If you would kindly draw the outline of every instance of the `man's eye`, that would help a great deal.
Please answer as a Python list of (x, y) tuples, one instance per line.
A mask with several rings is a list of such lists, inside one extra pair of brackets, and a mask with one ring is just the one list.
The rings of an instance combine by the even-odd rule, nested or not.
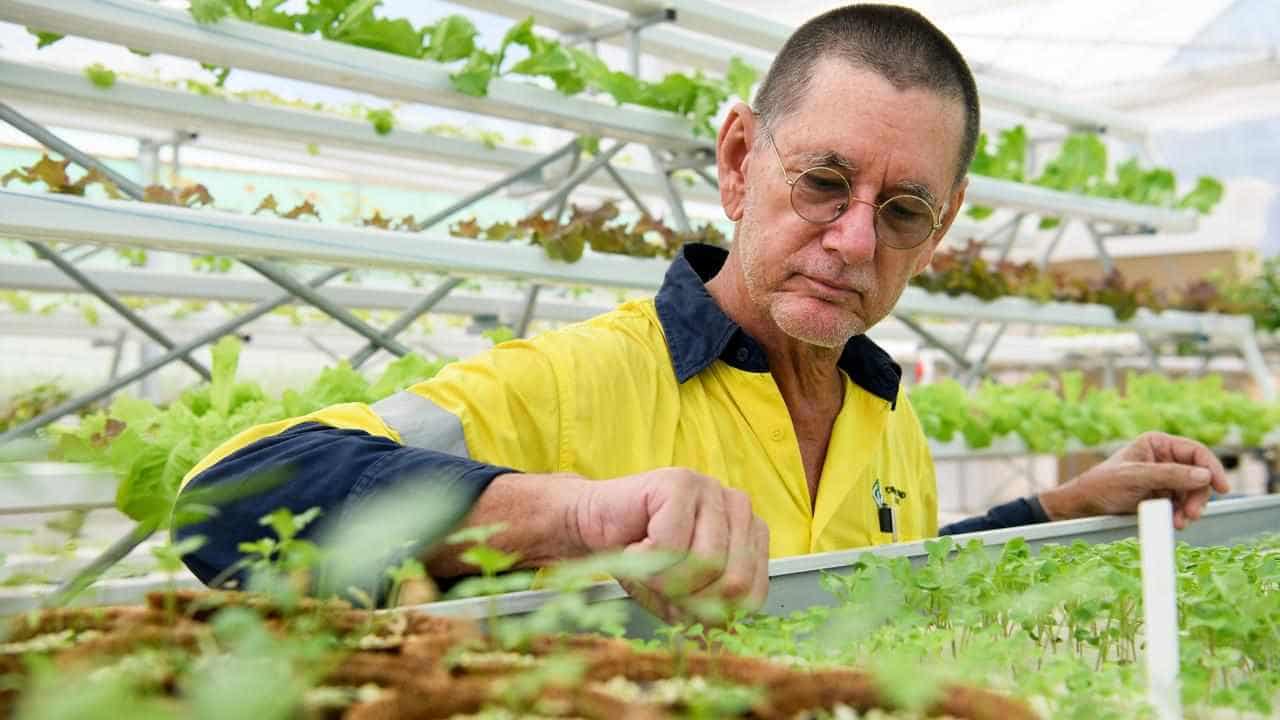
[(807, 173), (804, 177), (804, 181), (808, 189), (813, 191), (822, 193), (847, 192), (848, 186), (838, 174), (825, 172), (814, 171)]

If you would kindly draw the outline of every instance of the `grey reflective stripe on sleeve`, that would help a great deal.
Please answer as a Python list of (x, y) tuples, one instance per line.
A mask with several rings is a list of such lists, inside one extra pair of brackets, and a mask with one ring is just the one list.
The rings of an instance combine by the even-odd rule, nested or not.
[(404, 445), (442, 452), (459, 457), (470, 459), (461, 424), (458, 418), (426, 398), (406, 390), (399, 392), (372, 405), (372, 409), (386, 423), (399, 434)]

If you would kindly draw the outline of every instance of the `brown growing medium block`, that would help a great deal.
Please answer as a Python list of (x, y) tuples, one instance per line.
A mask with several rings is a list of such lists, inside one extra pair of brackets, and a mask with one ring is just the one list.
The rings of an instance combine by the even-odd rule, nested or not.
[(80, 608), (63, 608), (44, 610), (36, 614), (28, 613), (14, 617), (10, 622), (5, 637), (7, 642), (25, 641), (38, 636), (67, 630), (82, 631), (86, 630), (109, 631), (121, 626), (129, 626), (148, 621), (153, 615), (147, 607), (122, 607)]
[[(584, 674), (576, 687), (547, 687), (528, 704), (534, 714), (555, 709), (555, 716), (603, 720), (662, 720), (678, 717), (684, 708), (622, 699), (596, 685), (619, 677), (639, 686), (676, 677), (700, 677), (764, 690), (764, 697), (745, 717), (784, 720), (806, 710), (830, 709), (841, 704), (861, 710), (893, 709), (871, 675), (848, 669), (800, 670), (758, 659), (700, 650), (679, 654), (635, 650), (625, 641), (590, 635), (566, 635), (534, 638), (523, 657), (493, 651), (474, 622), (435, 617), (418, 612), (366, 613), (339, 604), (311, 603), (305, 607), (312, 627), (336, 632), (348, 643), (373, 647), (352, 649), (327, 671), (323, 684), (333, 687), (376, 686), (384, 691), (375, 700), (358, 702), (345, 710), (324, 709), (323, 720), (433, 720), (478, 712), (493, 701), (504, 682), (530, 670), (536, 660), (567, 653), (583, 660)], [(251, 607), (268, 615), (263, 625), (277, 635), (309, 626), (284, 617), (284, 610), (265, 600), (234, 593), (182, 593), (172, 599), (151, 597), (147, 606), (49, 611), (16, 619), (11, 626), (18, 639), (67, 630), (93, 630), (98, 634), (70, 648), (48, 652), (63, 667), (116, 657), (146, 646), (194, 651), (214, 641), (210, 621), (213, 607)], [(964, 687), (950, 687), (930, 710), (931, 714), (969, 720), (1029, 720), (1036, 717), (1024, 704), (987, 691)], [(0, 669), (17, 676), (27, 671), (17, 655), (0, 655)], [(17, 701), (16, 692), (0, 693), (0, 717), (6, 716)], [(455, 649), (475, 652), (467, 662), (452, 666), (445, 661)], [(157, 692), (179, 694), (182, 680), (174, 676)]]

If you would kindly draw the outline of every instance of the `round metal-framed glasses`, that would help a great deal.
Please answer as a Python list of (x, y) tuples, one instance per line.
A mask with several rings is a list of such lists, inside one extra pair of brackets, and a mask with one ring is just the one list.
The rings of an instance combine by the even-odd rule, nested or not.
[(942, 225), (937, 213), (926, 199), (910, 194), (899, 194), (879, 203), (856, 198), (846, 177), (831, 167), (823, 166), (812, 167), (791, 178), (771, 133), (765, 130), (790, 191), (790, 202), (795, 213), (805, 221), (815, 224), (826, 224), (835, 221), (855, 203), (869, 205), (875, 209), (875, 229), (878, 242), (895, 249), (910, 250), (927, 241)]

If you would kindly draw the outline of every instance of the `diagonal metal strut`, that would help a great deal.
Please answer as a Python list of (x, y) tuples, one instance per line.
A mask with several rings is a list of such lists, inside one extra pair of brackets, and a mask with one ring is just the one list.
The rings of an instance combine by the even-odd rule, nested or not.
[[(34, 241), (27, 241), (37, 255), (47, 260), (82, 287), (110, 307), (146, 335), (167, 350), (172, 350), (176, 344), (166, 335), (144, 318), (125, 305), (108, 291), (47, 245)], [(193, 358), (187, 353), (178, 358), (207, 380), (211, 380), (211, 373), (203, 364)]]

